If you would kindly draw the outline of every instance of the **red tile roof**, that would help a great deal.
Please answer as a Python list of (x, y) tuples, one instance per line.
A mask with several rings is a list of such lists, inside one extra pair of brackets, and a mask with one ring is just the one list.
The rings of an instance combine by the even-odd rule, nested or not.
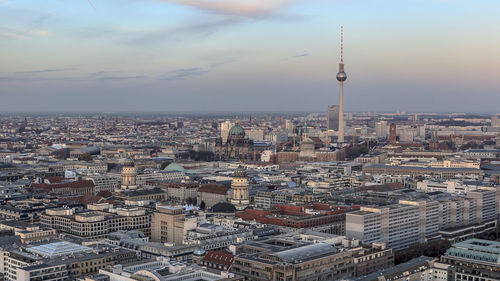
[(201, 186), (198, 190), (198, 192), (214, 193), (215, 194), (226, 195), (229, 189), (229, 187), (227, 186), (215, 184), (209, 184)]
[(58, 183), (60, 183), (66, 178), (58, 176), (52, 176), (54, 177), (49, 177), (48, 179), (51, 184)]
[(234, 259), (234, 255), (231, 254), (224, 250), (220, 250), (216, 251), (208, 251), (203, 260), (209, 262), (216, 264), (220, 264), (228, 267), (232, 265)]
[(112, 196), (113, 194), (111, 192), (107, 191), (101, 191), (99, 192), (95, 195), (100, 196), (106, 198), (108, 198)]
[(61, 202), (67, 202), (80, 203), (85, 205), (86, 207), (88, 204), (99, 203), (109, 203), (115, 205), (116, 203), (110, 200), (106, 200), (106, 199), (100, 196), (96, 195), (82, 195), (78, 196), (64, 197), (57, 199)]

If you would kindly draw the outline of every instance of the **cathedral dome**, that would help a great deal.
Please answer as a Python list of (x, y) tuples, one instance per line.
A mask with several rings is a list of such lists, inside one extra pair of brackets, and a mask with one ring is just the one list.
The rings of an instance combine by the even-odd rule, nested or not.
[(231, 136), (245, 136), (245, 132), (243, 128), (236, 122), (235, 126), (234, 126), (230, 129), (229, 134)]
[(179, 164), (177, 163), (172, 163), (165, 167), (164, 171), (171, 171), (182, 172), (186, 172), (185, 168)]
[(123, 166), (126, 167), (134, 167), (134, 162), (131, 158), (127, 157), (122, 163)]
[(234, 205), (230, 203), (226, 202), (219, 202), (212, 207), (211, 211), (214, 213), (232, 213), (236, 212), (236, 209)]
[(246, 170), (242, 167), (240, 166), (234, 171), (233, 176), (234, 177), (246, 178), (247, 176)]

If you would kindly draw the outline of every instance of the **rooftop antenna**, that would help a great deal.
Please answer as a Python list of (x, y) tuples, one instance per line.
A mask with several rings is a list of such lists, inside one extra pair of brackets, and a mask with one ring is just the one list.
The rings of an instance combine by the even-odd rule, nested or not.
[(341, 62), (343, 65), (343, 26), (341, 26)]

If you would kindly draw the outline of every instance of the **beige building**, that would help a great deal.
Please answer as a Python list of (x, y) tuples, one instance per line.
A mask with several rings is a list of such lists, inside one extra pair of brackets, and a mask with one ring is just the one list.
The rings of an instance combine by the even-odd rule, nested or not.
[(150, 235), (151, 217), (151, 213), (141, 208), (136, 207), (126, 208), (119, 208), (110, 212), (108, 204), (95, 204), (87, 206), (89, 210), (76, 212), (71, 209), (51, 209), (41, 216), (41, 221), (42, 225), (59, 230), (59, 231), (78, 238), (95, 239), (105, 238), (109, 233), (121, 230), (141, 230), (145, 235)]
[(113, 192), (120, 187), (120, 178), (112, 175), (92, 175), (90, 176), (84, 177), (83, 179), (87, 180), (91, 180), (94, 184), (94, 190), (95, 194), (100, 193), (98, 192), (104, 191)]
[(152, 215), (151, 235), (151, 239), (153, 242), (170, 243), (179, 245), (183, 243), (185, 235), (188, 230), (196, 228), (196, 218), (194, 217), (187, 218), (184, 209), (180, 206), (163, 206), (157, 205), (157, 211)]
[(33, 243), (56, 238), (57, 232), (56, 230), (51, 228), (43, 227), (26, 222), (13, 220), (14, 221), (6, 221), (0, 222), (0, 229), (12, 230), (15, 235), (19, 237), (22, 243)]
[(223, 202), (229, 202), (230, 198), (230, 188), (223, 185), (213, 184), (202, 185), (198, 190), (197, 195), (197, 205), (200, 206), (204, 201), (206, 208), (212, 208), (215, 204)]

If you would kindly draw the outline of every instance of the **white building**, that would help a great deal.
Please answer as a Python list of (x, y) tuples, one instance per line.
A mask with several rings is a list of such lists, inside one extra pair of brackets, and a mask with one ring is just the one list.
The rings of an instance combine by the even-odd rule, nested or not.
[[(425, 242), (429, 238), (438, 238), (444, 235), (454, 235), (450, 231), (442, 232), (439, 231), (453, 229), (456, 235), (472, 236), (477, 234), (469, 229), (470, 233), (464, 233), (457, 229), (479, 224), (484, 224), (480, 231), (490, 230), (496, 227), (496, 219), (498, 211), (498, 202), (496, 190), (478, 190), (467, 192), (465, 196), (455, 196), (433, 199), (399, 200), (399, 204), (379, 207), (363, 207), (358, 211), (346, 213), (346, 236), (360, 240), (364, 244), (370, 244), (374, 242), (382, 242), (397, 250), (407, 248), (413, 244)], [(455, 239), (448, 236), (447, 239)]]

